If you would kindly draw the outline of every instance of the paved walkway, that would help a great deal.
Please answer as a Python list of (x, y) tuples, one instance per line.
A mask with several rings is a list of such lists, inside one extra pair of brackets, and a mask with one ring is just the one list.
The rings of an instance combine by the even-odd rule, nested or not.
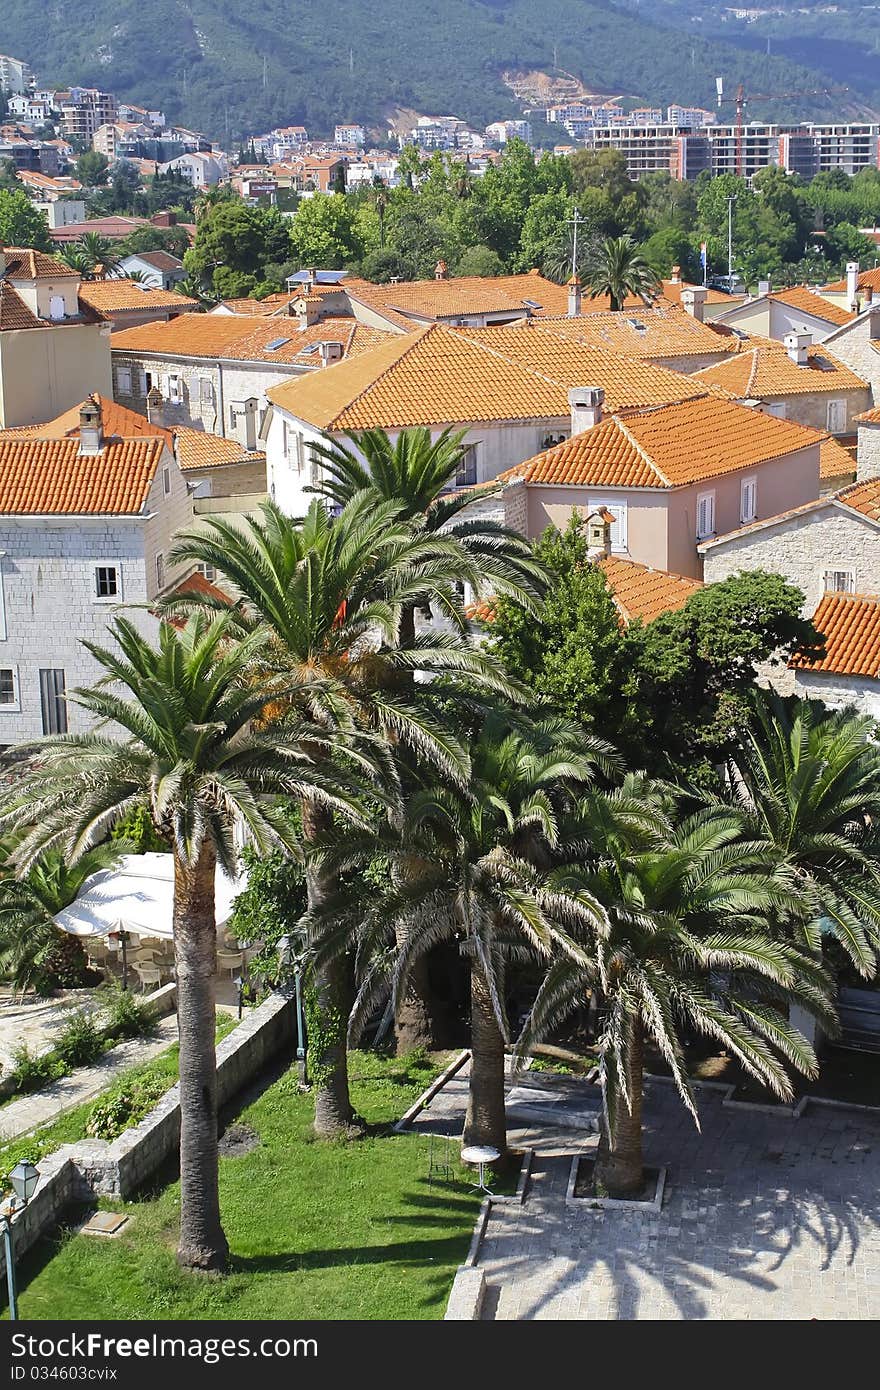
[(39, 998), (29, 994), (22, 1003), (7, 987), (0, 990), (0, 1060), (4, 1073), (12, 1067), (14, 1051), (25, 1044), (32, 1053), (45, 1051), (52, 1045), (58, 1033), (73, 1012), (97, 1013), (106, 1007), (106, 998), (100, 998), (96, 990), (72, 990), (61, 992), (49, 998)]
[(7, 1141), (52, 1122), (68, 1110), (97, 1096), (123, 1073), (150, 1060), (166, 1050), (177, 1041), (177, 1016), (173, 1014), (158, 1021), (155, 1034), (148, 1038), (137, 1038), (118, 1044), (91, 1066), (79, 1068), (72, 1074), (52, 1083), (38, 1092), (10, 1101), (0, 1109), (0, 1141)]
[[(532, 1180), (524, 1205), (496, 1205), (492, 1210), (478, 1261), (487, 1275), (486, 1319), (817, 1319), (854, 1320), (880, 1317), (880, 1116), (810, 1105), (802, 1118), (722, 1107), (719, 1091), (698, 1090), (702, 1132), (697, 1132), (669, 1084), (652, 1080), (645, 1089), (646, 1162), (668, 1167), (666, 1197), (660, 1214), (568, 1208), (564, 1198), (573, 1153), (593, 1150), (596, 1135), (540, 1121), (541, 1105), (513, 1110), (511, 1142), (536, 1148)], [(416, 1128), (460, 1130), (467, 1077), (459, 1076), (419, 1118)], [(598, 1103), (596, 1088), (546, 1075), (518, 1079), (517, 1088), (538, 1086), (564, 1094), (563, 1108), (587, 1112)]]

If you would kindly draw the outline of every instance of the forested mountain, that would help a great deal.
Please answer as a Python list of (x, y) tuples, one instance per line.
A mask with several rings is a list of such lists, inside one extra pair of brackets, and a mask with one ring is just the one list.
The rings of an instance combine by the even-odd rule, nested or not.
[[(571, 74), (589, 89), (661, 105), (673, 100), (711, 105), (716, 74), (724, 74), (730, 93), (741, 78), (755, 93), (815, 93), (802, 98), (755, 102), (751, 116), (806, 114), (828, 117), (841, 101), (820, 95), (823, 88), (854, 71), (844, 103), (853, 112), (880, 106), (880, 77), (868, 59), (878, 34), (878, 10), (860, 11), (860, 26), (848, 24), (846, 64), (821, 41), (809, 42), (817, 25), (828, 37), (840, 25), (840, 15), (817, 9), (815, 21), (791, 20), (803, 39), (771, 40), (770, 56), (758, 27), (725, 22), (726, 9), (696, 11), (695, 0), (622, 1), (615, 5), (594, 0), (441, 0), (433, 7), (416, 0), (140, 0), (80, 0), (74, 9), (64, 0), (3, 0), (0, 16), (0, 50), (27, 59), (46, 83), (99, 85), (129, 99), (162, 107), (170, 119), (234, 140), (277, 124), (304, 123), (314, 135), (329, 134), (334, 121), (357, 118), (380, 130), (396, 107), (431, 114), (452, 112), (479, 124), (517, 111), (520, 106), (502, 75), (511, 71)], [(788, 40), (793, 44), (791, 58), (775, 52)]]

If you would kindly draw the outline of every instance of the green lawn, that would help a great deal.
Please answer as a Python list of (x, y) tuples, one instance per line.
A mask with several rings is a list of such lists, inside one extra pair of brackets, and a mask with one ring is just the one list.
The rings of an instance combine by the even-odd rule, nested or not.
[(258, 1133), (261, 1144), (247, 1156), (220, 1160), (222, 1214), (233, 1254), (233, 1272), (221, 1279), (182, 1274), (174, 1262), (179, 1189), (176, 1183), (135, 1202), (105, 1204), (130, 1213), (131, 1225), (121, 1237), (110, 1240), (64, 1232), (41, 1243), (23, 1260), (20, 1275), (20, 1316), (25, 1319), (277, 1319), (294, 1318), (413, 1319), (442, 1317), (455, 1268), (465, 1257), (479, 1204), (466, 1175), (448, 1185), (427, 1182), (428, 1141), (411, 1134), (393, 1135), (387, 1129), (437, 1072), (432, 1061), (386, 1059), (357, 1052), (352, 1057), (352, 1093), (357, 1108), (374, 1130), (367, 1139), (321, 1144), (311, 1136), (312, 1098), (298, 1093), (289, 1073), (274, 1083), (236, 1117)]

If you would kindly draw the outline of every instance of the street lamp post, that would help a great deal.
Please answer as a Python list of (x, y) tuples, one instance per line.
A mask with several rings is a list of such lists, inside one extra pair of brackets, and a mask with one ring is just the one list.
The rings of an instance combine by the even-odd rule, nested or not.
[(232, 982), (236, 986), (237, 994), (238, 1020), (241, 1022), (243, 1010), (243, 999), (245, 982), (243, 976), (239, 975), (234, 978)]
[(10, 1321), (18, 1318), (13, 1236), (11, 1216), (15, 1210), (24, 1208), (33, 1196), (39, 1177), (38, 1169), (32, 1164), (26, 1161), (18, 1161), (9, 1176), (14, 1192), (13, 1204), (7, 1204), (6, 1208), (0, 1215), (3, 1238), (7, 1277), (9, 1312)]
[(302, 958), (293, 954), (293, 945), (291, 937), (286, 934), (279, 938), (278, 944), (279, 960), (283, 972), (282, 981), (286, 993), (290, 990), (286, 982), (286, 972), (293, 966), (297, 1035), (297, 1049), (296, 1054), (297, 1068), (301, 1084), (306, 1085), (308, 1081), (307, 1068), (305, 1028), (302, 998)]

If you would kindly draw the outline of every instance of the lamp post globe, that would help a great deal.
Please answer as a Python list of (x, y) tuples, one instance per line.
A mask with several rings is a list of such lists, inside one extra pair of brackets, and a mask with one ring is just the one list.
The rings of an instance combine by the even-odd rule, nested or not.
[(14, 1167), (9, 1176), (15, 1194), (21, 1204), (26, 1205), (31, 1199), (38, 1183), (39, 1175), (37, 1168), (30, 1162), (20, 1160)]

